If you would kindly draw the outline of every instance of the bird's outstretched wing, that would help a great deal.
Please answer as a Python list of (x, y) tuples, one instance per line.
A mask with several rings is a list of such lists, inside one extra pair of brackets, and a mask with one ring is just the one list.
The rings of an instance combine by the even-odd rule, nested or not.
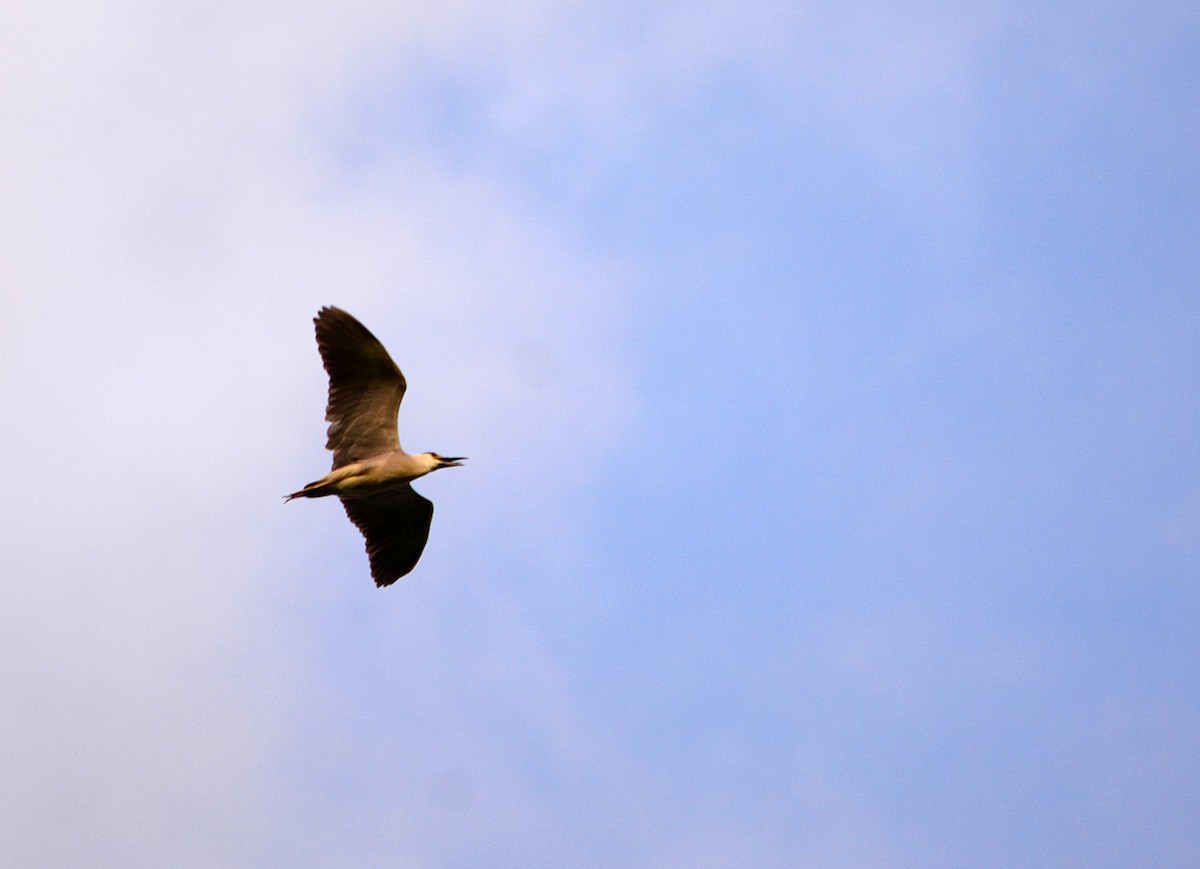
[(400, 448), (397, 427), (397, 414), (406, 389), (405, 378), (380, 342), (353, 316), (335, 307), (323, 307), (314, 319), (317, 343), (324, 367), (329, 377), (329, 388), (326, 419), (329, 423), (326, 448), (333, 451), (333, 468)]
[(378, 587), (387, 586), (410, 572), (419, 560), (427, 541), (433, 513), (433, 504), (406, 484), (389, 491), (364, 498), (342, 498), (342, 503), (349, 518), (364, 536), (372, 577)]

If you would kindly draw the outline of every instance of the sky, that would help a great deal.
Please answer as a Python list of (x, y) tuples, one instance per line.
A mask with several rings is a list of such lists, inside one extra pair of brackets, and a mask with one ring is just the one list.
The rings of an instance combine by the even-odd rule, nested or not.
[[(874, 867), (1187, 866), (1200, 864), (1200, 193), (1200, 7), (1184, 2), (773, 2), (192, 4), (105, 1), (24, 4), (0, 28), (0, 369), (4, 553), (0, 605), (0, 861), (9, 866), (180, 867)], [(371, 583), (361, 539), (332, 499), (284, 504), (280, 496), (323, 474), (325, 385), (310, 320), (327, 303), (353, 312), (386, 344), (410, 382), (399, 429), (406, 448), (471, 458), (416, 485), (438, 506), (427, 550), (411, 575), (382, 591)]]

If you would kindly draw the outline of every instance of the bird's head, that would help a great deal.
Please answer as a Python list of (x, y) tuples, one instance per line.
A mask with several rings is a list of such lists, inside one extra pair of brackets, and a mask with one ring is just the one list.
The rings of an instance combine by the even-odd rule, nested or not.
[(466, 460), (466, 457), (445, 457), (433, 452), (422, 453), (422, 457), (428, 462), (430, 471), (448, 467), (456, 467), (461, 466), (461, 463)]

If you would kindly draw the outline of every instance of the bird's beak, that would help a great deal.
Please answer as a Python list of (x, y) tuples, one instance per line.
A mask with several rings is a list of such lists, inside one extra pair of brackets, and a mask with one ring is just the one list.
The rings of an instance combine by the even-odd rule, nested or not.
[(439, 467), (456, 467), (461, 466), (461, 463), (466, 460), (467, 457), (442, 457), (442, 461)]

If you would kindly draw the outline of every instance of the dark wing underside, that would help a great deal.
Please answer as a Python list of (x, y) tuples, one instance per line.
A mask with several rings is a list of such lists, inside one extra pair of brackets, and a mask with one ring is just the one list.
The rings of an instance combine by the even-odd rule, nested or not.
[(397, 414), (406, 389), (405, 378), (381, 343), (355, 318), (338, 308), (324, 307), (314, 319), (316, 337), (323, 364), (329, 378), (329, 390), (326, 419), (329, 423), (326, 448), (333, 451), (333, 468), (401, 448), (397, 428)]
[(348, 516), (365, 538), (372, 576), (377, 586), (387, 586), (410, 572), (416, 565), (426, 545), (433, 513), (433, 504), (406, 484), (388, 492), (360, 499), (342, 498), (342, 502)]

